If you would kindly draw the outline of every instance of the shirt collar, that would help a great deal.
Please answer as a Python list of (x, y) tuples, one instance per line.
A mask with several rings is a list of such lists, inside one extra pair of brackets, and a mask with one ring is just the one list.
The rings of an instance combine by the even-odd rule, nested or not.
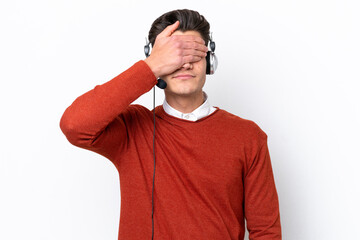
[(173, 116), (179, 118), (192, 121), (196, 121), (206, 116), (207, 116), (213, 112), (213, 108), (210, 105), (207, 94), (203, 91), (204, 97), (204, 103), (193, 111), (194, 112), (188, 113), (183, 113), (177, 110), (172, 107), (167, 103), (166, 99), (164, 99), (163, 107), (165, 112), (168, 114)]

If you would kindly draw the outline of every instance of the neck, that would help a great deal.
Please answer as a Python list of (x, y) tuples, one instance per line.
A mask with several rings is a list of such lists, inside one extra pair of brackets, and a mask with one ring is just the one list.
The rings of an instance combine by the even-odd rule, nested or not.
[(188, 96), (180, 96), (178, 95), (166, 94), (166, 100), (169, 105), (175, 109), (183, 113), (190, 113), (203, 104), (205, 99), (202, 91), (201, 92)]

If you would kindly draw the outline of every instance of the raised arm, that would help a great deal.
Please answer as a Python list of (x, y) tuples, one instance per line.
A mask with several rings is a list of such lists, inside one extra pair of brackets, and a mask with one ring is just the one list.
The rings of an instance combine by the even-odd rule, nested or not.
[(70, 143), (79, 147), (94, 151), (112, 160), (116, 151), (126, 144), (127, 134), (127, 130), (123, 118), (127, 113), (129, 105), (140, 96), (150, 90), (157, 82), (158, 77), (172, 73), (178, 69), (186, 63), (199, 61), (202, 57), (206, 56), (207, 48), (203, 39), (199, 37), (189, 36), (178, 36), (172, 35), (179, 25), (179, 20), (173, 24), (168, 26), (157, 36), (151, 55), (144, 61), (141, 60), (125, 71), (106, 83), (100, 85), (78, 97), (65, 111), (60, 121), (60, 127)]
[(70, 143), (79, 147), (94, 151), (112, 160), (115, 149), (120, 147), (126, 140), (126, 129), (121, 114), (125, 114), (129, 105), (140, 96), (151, 89), (155, 85), (157, 80), (149, 66), (143, 61), (139, 61), (131, 67), (111, 80), (101, 85), (98, 85), (93, 89), (80, 96), (65, 110), (60, 121), (60, 127)]

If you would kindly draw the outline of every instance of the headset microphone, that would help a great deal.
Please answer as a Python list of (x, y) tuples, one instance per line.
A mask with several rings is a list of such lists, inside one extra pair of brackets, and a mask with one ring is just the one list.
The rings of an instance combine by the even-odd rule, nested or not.
[(163, 80), (164, 79), (158, 78), (158, 81), (156, 85), (158, 87), (161, 89), (165, 89), (167, 87), (167, 83)]

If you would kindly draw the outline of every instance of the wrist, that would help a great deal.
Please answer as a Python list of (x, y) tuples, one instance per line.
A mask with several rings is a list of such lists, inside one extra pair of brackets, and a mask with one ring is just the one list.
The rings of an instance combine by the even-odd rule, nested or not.
[(157, 79), (158, 78), (160, 77), (159, 70), (157, 67), (157, 64), (153, 63), (153, 62), (150, 57), (146, 58), (144, 61), (149, 67)]

